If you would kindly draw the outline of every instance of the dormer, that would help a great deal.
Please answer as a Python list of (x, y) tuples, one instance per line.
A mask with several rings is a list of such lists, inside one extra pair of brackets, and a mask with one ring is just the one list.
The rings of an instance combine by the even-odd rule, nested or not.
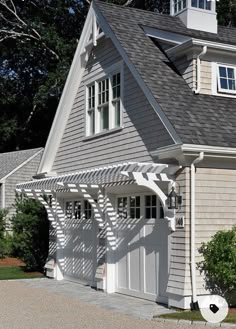
[(178, 16), (186, 26), (187, 28), (202, 31), (213, 33), (217, 33), (217, 29), (216, 6), (216, 2), (207, 0), (170, 0), (170, 12), (172, 16)]

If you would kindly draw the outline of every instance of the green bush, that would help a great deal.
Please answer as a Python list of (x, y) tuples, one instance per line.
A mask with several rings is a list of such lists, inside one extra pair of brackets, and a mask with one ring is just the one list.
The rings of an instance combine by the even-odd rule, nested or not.
[(0, 258), (1, 258), (5, 257), (7, 253), (6, 250), (6, 246), (5, 242), (6, 238), (5, 234), (6, 222), (6, 217), (8, 213), (9, 212), (5, 209), (0, 209)]
[(12, 243), (13, 255), (19, 258), (25, 262), (28, 270), (32, 270), (43, 271), (43, 267), (45, 263), (46, 259), (48, 255), (49, 237), (49, 222), (47, 218), (47, 214), (45, 209), (39, 201), (33, 199), (29, 199), (25, 197), (22, 199), (16, 197), (16, 214), (12, 217), (13, 239)]
[(235, 304), (236, 300), (236, 227), (235, 227), (228, 231), (221, 231), (217, 232), (209, 242), (203, 243), (199, 250), (199, 251), (203, 256), (203, 261), (199, 263), (200, 270), (204, 272), (206, 278), (207, 288), (213, 292), (219, 294), (223, 296), (227, 299), (229, 304)]

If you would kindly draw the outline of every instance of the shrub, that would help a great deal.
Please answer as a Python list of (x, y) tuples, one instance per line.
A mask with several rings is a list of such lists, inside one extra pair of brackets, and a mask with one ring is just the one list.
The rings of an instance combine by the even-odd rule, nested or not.
[(5, 209), (0, 209), (0, 258), (2, 258), (6, 255), (5, 244), (5, 235), (6, 221), (6, 217), (8, 213), (9, 212)]
[(23, 260), (26, 264), (28, 270), (34, 270), (43, 271), (43, 267), (45, 263), (46, 259), (48, 255), (49, 235), (49, 222), (47, 218), (47, 214), (45, 209), (39, 201), (33, 199), (29, 199), (25, 197), (22, 199), (16, 197), (16, 214), (12, 217), (13, 239), (12, 245), (13, 251), (13, 255)]
[(235, 304), (236, 298), (236, 227), (235, 227), (228, 231), (221, 231), (217, 232), (209, 242), (203, 243), (199, 250), (199, 251), (203, 256), (203, 261), (199, 263), (200, 270), (204, 272), (206, 277), (207, 288), (213, 292), (219, 294), (223, 296), (227, 299), (229, 304)]

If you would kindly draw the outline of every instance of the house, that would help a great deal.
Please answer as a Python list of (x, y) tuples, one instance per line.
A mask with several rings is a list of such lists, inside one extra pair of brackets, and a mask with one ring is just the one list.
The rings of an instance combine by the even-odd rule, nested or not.
[[(55, 278), (82, 282), (103, 289), (108, 293), (116, 292), (147, 299), (186, 309), (198, 302), (200, 297), (209, 294), (204, 278), (196, 266), (200, 258), (198, 250), (202, 242), (208, 241), (217, 230), (229, 229), (236, 224), (236, 115), (236, 29), (218, 26), (216, 16), (215, 1), (183, 0), (170, 0), (171, 15), (165, 15), (109, 4), (95, 0), (91, 5), (43, 155), (36, 180), (18, 184), (18, 190), (40, 200), (45, 206), (54, 229), (51, 233), (51, 255), (56, 261)], [(50, 196), (47, 202), (42, 198), (43, 193)]]
[(30, 149), (12, 152), (0, 153), (0, 209), (8, 209), (8, 215), (9, 217), (14, 214), (14, 210), (15, 194), (16, 184), (24, 180), (30, 180), (34, 174), (36, 175), (38, 168), (43, 152), (43, 148), (37, 148), (33, 149)]

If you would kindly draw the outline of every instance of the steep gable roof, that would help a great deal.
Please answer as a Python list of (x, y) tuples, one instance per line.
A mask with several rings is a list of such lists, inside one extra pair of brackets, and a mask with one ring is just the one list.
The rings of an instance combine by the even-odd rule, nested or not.
[(3, 153), (0, 154), (0, 180), (4, 179), (7, 176), (16, 170), (26, 162), (33, 158), (33, 157), (38, 155), (39, 153), (43, 151), (43, 148), (36, 148), (34, 149), (29, 149), (20, 151), (16, 151)]
[(236, 99), (216, 96), (200, 95), (195, 95), (188, 86), (180, 74), (176, 71), (171, 62), (159, 48), (155, 46), (152, 40), (145, 35), (142, 27), (146, 26), (163, 29), (174, 32), (178, 32), (190, 36), (212, 41), (235, 44), (236, 42), (236, 29), (229, 29), (220, 27), (217, 35), (211, 33), (203, 32), (187, 29), (178, 18), (125, 7), (108, 4), (96, 0), (95, 4), (98, 10), (108, 24), (118, 42), (155, 98), (164, 113), (176, 131), (182, 142), (188, 144), (193, 144), (208, 145), (226, 147), (236, 147), (236, 118), (235, 114), (236, 104)]

